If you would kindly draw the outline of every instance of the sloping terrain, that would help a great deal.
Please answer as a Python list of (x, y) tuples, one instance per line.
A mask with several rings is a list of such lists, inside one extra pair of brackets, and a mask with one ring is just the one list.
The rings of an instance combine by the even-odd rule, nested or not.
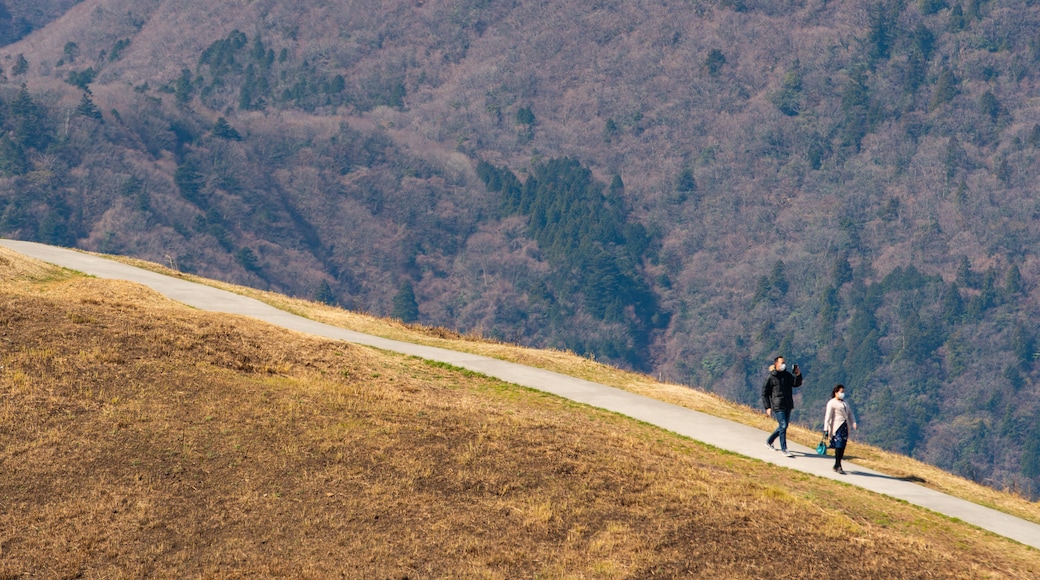
[[(156, 264), (126, 257), (95, 255), (32, 243), (1, 244), (51, 263), (111, 279), (140, 281), (173, 299), (203, 310), (227, 313), (250, 312), (262, 320), (292, 328), (312, 327), (306, 321), (318, 322), (312, 329), (318, 336), (386, 349), (396, 353), (419, 356), (423, 346), (435, 347), (428, 360), (449, 364), (458, 363), (469, 371), (489, 373), (492, 377), (535, 389), (652, 424), (740, 455), (759, 458), (761, 437), (775, 428), (775, 421), (757, 408), (728, 401), (716, 394), (618, 368), (565, 351), (524, 348), (472, 335), (464, 336), (452, 331), (366, 315), (318, 303), (181, 273)], [(977, 524), (978, 520), (964, 512), (946, 510), (944, 501), (920, 503), (912, 497), (921, 486), (1035, 523), (1040, 523), (1040, 505), (1019, 493), (995, 490), (905, 456), (862, 443), (857, 431), (855, 453), (846, 456), (857, 465), (874, 469), (861, 474), (883, 474), (909, 484), (891, 488), (871, 485), (865, 480), (855, 479), (864, 488)], [(683, 421), (698, 421), (695, 415), (704, 414), (754, 428), (730, 434), (744, 442), (723, 441), (699, 428), (688, 430), (688, 425), (675, 424), (655, 413), (646, 414), (617, 400), (600, 407), (578, 383), (585, 381), (596, 383), (601, 394), (616, 388), (641, 396), (633, 404), (643, 409), (652, 399), (694, 411)], [(815, 448), (820, 432), (794, 424), (788, 430), (788, 440), (804, 445), (807, 452)], [(554, 373), (569, 375), (576, 381), (554, 382)], [(479, 359), (457, 358), (461, 353), (473, 353)], [(1009, 528), (982, 528), (1002, 534)], [(257, 304), (245, 306), (255, 301), (274, 307), (274, 311)], [(198, 286), (211, 286), (217, 291), (211, 293)], [(239, 294), (245, 299), (240, 302), (228, 294)], [(105, 262), (123, 262), (128, 268)], [(517, 364), (497, 365), (495, 360)], [(817, 474), (816, 470), (801, 470), (808, 474)]]
[(4, 343), (0, 381), (2, 449), (0, 453), (0, 571), (7, 577), (156, 576), (433, 577), (639, 577), (686, 574), (722, 577), (795, 577), (829, 573), (908, 578), (927, 568), (938, 577), (1019, 577), (1040, 566), (1036, 552), (929, 513), (844, 486), (728, 455), (628, 420), (463, 372), (377, 351), (303, 337), (243, 319), (205, 314), (173, 304), (135, 285), (82, 278), (4, 251), (0, 251), (0, 329)]
[(0, 2), (0, 46), (10, 44), (19, 40), (29, 34), (34, 30), (42, 28), (52, 21), (59, 18), (65, 11), (82, 0), (35, 0), (28, 2), (16, 0), (12, 1)]
[(812, 426), (833, 383), (845, 383), (864, 417), (863, 434), (871, 442), (1004, 489), (1040, 495), (1039, 324), (1036, 183), (1040, 150), (1040, 113), (1036, 101), (1040, 8), (1027, 0), (913, 1), (741, 1), (542, 3), (443, 0), (371, 3), (302, 1), (85, 0), (0, 53), (0, 234), (142, 257), (185, 271), (532, 346), (563, 348), (754, 403), (767, 359), (781, 351), (811, 376), (795, 419)]

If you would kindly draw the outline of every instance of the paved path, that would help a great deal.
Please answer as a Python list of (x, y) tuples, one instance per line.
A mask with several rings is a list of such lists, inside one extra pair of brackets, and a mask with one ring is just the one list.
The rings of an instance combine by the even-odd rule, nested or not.
[(848, 476), (841, 476), (831, 470), (833, 458), (816, 456), (815, 450), (791, 443), (790, 448), (797, 457), (788, 458), (763, 446), (766, 433), (757, 429), (603, 385), (557, 373), (481, 356), (386, 339), (331, 326), (288, 313), (256, 300), (215, 288), (163, 275), (72, 250), (27, 242), (0, 239), (0, 245), (40, 260), (101, 278), (128, 280), (145, 285), (174, 300), (204, 310), (248, 316), (300, 332), (336, 339), (447, 363), (634, 418), (731, 452), (831, 479), (835, 479), (905, 501), (961, 520), (1035, 548), (1040, 548), (1040, 525), (1036, 524), (846, 462)]

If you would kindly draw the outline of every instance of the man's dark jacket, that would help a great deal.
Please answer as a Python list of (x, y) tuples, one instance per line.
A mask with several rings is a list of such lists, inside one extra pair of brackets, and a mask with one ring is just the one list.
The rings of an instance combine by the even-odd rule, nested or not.
[(786, 370), (780, 371), (773, 369), (767, 378), (762, 390), (763, 403), (766, 409), (790, 411), (794, 408), (793, 389), (802, 386), (802, 375), (796, 376)]

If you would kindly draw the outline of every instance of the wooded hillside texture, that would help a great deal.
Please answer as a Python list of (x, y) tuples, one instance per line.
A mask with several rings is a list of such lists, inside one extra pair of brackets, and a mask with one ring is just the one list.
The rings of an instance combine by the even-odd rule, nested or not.
[(200, 274), (525, 344), (570, 349), (757, 405), (768, 359), (781, 352), (807, 375), (794, 420), (818, 425), (833, 383), (846, 383), (866, 439), (995, 486), (1040, 496), (1039, 323), (1040, 147), (1040, 7), (1030, 0), (729, 1), (548, 3), (429, 0), (422, 2), (235, 2), (86, 0), (0, 52), (0, 234), (146, 258)]

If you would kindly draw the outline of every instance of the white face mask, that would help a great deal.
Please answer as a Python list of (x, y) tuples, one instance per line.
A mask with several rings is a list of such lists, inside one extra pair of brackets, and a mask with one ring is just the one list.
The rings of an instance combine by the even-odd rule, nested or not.
[(776, 367), (778, 371), (783, 371), (786, 369), (786, 365), (785, 363), (781, 363)]
[(844, 400), (845, 398), (845, 394), (844, 392), (840, 392), (836, 395), (839, 400)]

